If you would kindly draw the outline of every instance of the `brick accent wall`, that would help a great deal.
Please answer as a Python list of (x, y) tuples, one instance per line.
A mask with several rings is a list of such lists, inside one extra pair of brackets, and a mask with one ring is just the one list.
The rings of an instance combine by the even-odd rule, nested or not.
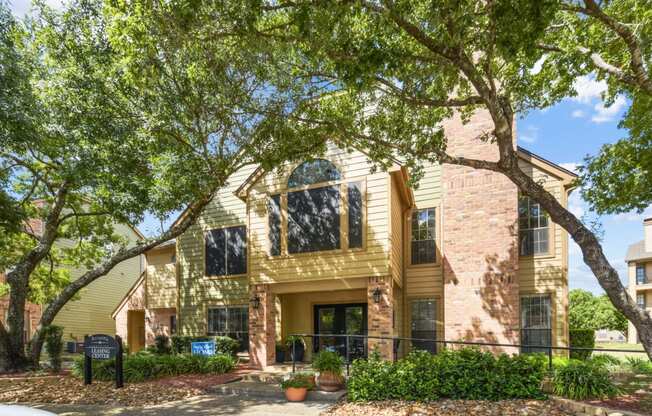
[[(385, 276), (383, 277), (370, 277), (368, 281), (367, 293), (368, 311), (368, 336), (394, 336), (393, 322), (393, 318), (395, 303), (391, 276)], [(384, 359), (392, 360), (392, 342), (388, 340), (368, 339), (368, 349), (369, 353), (377, 350)], [(381, 290), (381, 298), (379, 303), (375, 303), (373, 294), (376, 289)]]
[[(519, 339), (519, 287), (517, 279), (518, 259), (518, 188), (502, 174), (446, 164), (442, 166), (443, 199), (444, 309), (444, 337), (452, 340), (461, 339), (490, 342), (516, 343)], [(480, 141), (479, 136), (492, 130), (492, 122), (487, 112), (479, 112), (464, 126), (458, 118), (444, 125), (448, 144), (447, 150), (451, 155), (490, 160), (498, 160), (497, 145)]]
[(250, 292), (251, 298), (257, 295), (260, 299), (260, 306), (255, 310), (249, 301), (249, 346), (250, 364), (256, 368), (264, 368), (274, 363), (275, 359), (276, 324), (275, 319), (275, 295), (271, 292), (269, 285), (262, 284), (258, 285), (251, 285)]

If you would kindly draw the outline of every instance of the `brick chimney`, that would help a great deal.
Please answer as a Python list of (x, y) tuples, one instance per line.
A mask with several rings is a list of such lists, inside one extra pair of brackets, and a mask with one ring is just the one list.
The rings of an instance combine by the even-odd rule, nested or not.
[(646, 252), (652, 252), (652, 218), (648, 218), (643, 220), (644, 228), (644, 247)]

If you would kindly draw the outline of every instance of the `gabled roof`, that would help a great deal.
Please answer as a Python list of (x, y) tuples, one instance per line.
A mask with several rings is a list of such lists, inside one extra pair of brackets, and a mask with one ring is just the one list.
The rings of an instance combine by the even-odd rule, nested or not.
[(145, 277), (146, 271), (143, 271), (140, 276), (121, 300), (111, 314), (112, 319), (116, 319), (115, 318), (118, 312), (143, 282)]
[(561, 179), (565, 187), (569, 188), (573, 187), (574, 182), (579, 176), (567, 169), (540, 156), (535, 154), (518, 145), (517, 150), (518, 156), (522, 159), (551, 175)]

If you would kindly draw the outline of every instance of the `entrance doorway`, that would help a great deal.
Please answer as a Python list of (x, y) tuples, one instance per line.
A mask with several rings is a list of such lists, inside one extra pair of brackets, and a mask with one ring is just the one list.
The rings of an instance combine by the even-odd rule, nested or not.
[[(314, 305), (314, 326), (316, 334), (357, 335), (367, 335), (367, 304), (346, 304)], [(315, 352), (325, 350), (338, 352), (341, 356), (346, 357), (347, 352), (346, 337), (320, 337), (313, 343)], [(349, 358), (352, 359), (366, 356), (366, 343), (364, 338), (349, 338)]]
[(145, 347), (145, 312), (141, 310), (130, 310), (127, 315), (128, 321), (128, 339), (127, 341), (130, 353), (138, 352)]

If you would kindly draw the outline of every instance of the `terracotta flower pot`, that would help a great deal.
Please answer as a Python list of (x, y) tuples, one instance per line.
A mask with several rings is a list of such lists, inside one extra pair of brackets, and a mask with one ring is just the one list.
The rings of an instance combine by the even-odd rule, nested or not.
[(287, 400), (291, 402), (301, 402), (305, 400), (308, 392), (307, 388), (303, 387), (301, 388), (289, 387), (285, 389), (285, 395)]
[(324, 391), (332, 392), (340, 390), (343, 388), (343, 377), (334, 373), (328, 371), (326, 372), (321, 372), (318, 377), (319, 388)]

